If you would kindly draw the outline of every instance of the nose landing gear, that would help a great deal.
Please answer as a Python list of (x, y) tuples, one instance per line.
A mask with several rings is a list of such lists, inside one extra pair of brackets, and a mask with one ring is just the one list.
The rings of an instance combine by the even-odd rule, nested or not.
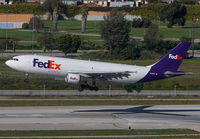
[(25, 77), (24, 82), (29, 83), (29, 74), (27, 73), (25, 73)]

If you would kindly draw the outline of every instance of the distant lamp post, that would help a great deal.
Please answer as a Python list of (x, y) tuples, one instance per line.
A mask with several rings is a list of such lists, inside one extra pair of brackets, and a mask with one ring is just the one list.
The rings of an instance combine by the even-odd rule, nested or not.
[(160, 31), (160, 17), (158, 15), (159, 23), (159, 33)]
[(109, 85), (109, 96), (111, 96), (111, 93), (112, 85)]
[(198, 18), (192, 17), (193, 26), (192, 27), (192, 57), (194, 57), (194, 49), (195, 35), (195, 31), (194, 29), (195, 25), (194, 27), (195, 24), (198, 20)]
[(6, 52), (8, 48), (7, 39), (8, 41), (8, 17), (9, 9), (6, 14)]
[(131, 22), (131, 30), (130, 34), (132, 35), (133, 22), (133, 20), (129, 22)]
[(35, 29), (34, 24), (34, 14), (33, 14), (32, 27), (32, 55), (34, 52), (34, 45), (33, 40), (34, 42), (34, 27)]
[(177, 94), (177, 84), (175, 84), (174, 87), (174, 96), (178, 95)]

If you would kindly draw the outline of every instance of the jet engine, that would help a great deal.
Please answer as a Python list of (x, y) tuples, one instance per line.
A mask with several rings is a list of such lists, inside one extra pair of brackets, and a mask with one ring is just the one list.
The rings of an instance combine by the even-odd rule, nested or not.
[(68, 73), (66, 77), (65, 78), (65, 82), (72, 84), (78, 84), (80, 81), (80, 75), (78, 74), (74, 74)]

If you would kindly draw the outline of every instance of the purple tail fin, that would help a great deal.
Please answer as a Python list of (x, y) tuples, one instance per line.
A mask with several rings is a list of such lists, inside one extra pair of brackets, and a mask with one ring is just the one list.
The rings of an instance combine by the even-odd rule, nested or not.
[(158, 72), (159, 71), (177, 71), (179, 67), (187, 53), (187, 52), (190, 47), (191, 43), (189, 42), (183, 42), (179, 44), (171, 51), (164, 57), (158, 62), (153, 65), (152, 64), (152, 68), (156, 68)]
[(184, 58), (187, 52), (190, 47), (191, 43), (187, 42), (183, 42), (179, 44), (170, 52), (158, 62), (150, 66), (151, 68), (150, 70), (144, 78), (139, 81), (140, 82), (144, 82), (156, 80), (162, 79), (170, 77), (179, 76), (184, 75), (185, 73), (181, 71), (178, 71), (178, 69)]

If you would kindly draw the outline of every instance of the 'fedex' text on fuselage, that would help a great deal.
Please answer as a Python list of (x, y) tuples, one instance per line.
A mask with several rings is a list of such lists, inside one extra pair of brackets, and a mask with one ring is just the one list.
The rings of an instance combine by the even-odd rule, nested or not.
[(37, 67), (36, 66), (39, 68), (46, 68), (50, 69), (61, 70), (60, 66), (61, 68), (61, 64), (57, 64), (53, 63), (56, 62), (52, 60), (48, 60), (47, 62), (38, 61), (40, 60), (35, 58), (33, 60), (33, 67)]

